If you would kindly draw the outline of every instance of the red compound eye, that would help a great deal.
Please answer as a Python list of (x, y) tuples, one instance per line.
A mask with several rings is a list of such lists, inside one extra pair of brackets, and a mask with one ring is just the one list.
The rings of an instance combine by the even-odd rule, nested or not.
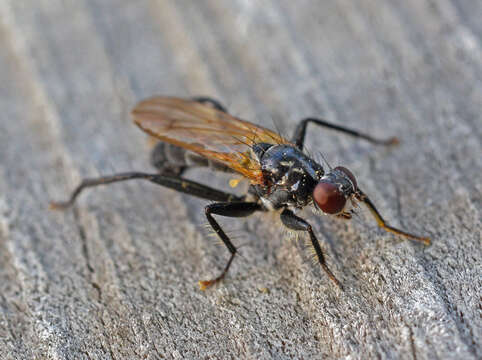
[(330, 214), (334, 214), (338, 213), (342, 211), (346, 203), (346, 199), (337, 186), (332, 183), (326, 182), (319, 182), (316, 186), (313, 192), (313, 198), (317, 206), (324, 212)]

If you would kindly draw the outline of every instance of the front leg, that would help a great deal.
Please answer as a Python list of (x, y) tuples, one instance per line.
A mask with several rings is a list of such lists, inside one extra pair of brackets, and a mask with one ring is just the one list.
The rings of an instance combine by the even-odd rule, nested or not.
[(381, 215), (375, 206), (367, 196), (359, 189), (358, 190), (356, 196), (356, 200), (363, 202), (367, 207), (376, 220), (378, 226), (384, 229), (385, 231), (417, 241), (421, 242), (428, 246), (431, 242), (430, 238), (428, 237), (416, 235), (396, 228), (389, 225), (388, 224)]
[(280, 216), (282, 223), (288, 228), (292, 230), (299, 231), (304, 231), (308, 232), (312, 244), (314, 248), (320, 264), (323, 269), (331, 280), (339, 287), (343, 289), (340, 283), (333, 274), (326, 264), (324, 256), (318, 241), (314, 233), (310, 224), (303, 219), (295, 215), (291, 210), (284, 209)]
[(307, 125), (311, 122), (319, 126), (325, 127), (334, 130), (350, 135), (357, 138), (361, 138), (366, 140), (374, 144), (381, 145), (394, 145), (399, 143), (399, 141), (396, 137), (392, 137), (388, 139), (378, 139), (366, 134), (361, 133), (361, 132), (344, 127), (338, 125), (332, 124), (322, 119), (312, 118), (307, 118), (300, 121), (296, 127), (295, 132), (293, 136), (292, 141), (301, 150), (303, 149), (306, 132)]
[(252, 202), (225, 202), (221, 203), (216, 203), (205, 206), (205, 213), (209, 223), (215, 232), (227, 247), (231, 255), (224, 269), (220, 275), (213, 280), (199, 281), (200, 289), (204, 290), (208, 287), (222, 280), (229, 269), (237, 251), (236, 247), (234, 246), (229, 238), (212, 215), (214, 214), (229, 217), (247, 217), (256, 211), (263, 210), (260, 204)]

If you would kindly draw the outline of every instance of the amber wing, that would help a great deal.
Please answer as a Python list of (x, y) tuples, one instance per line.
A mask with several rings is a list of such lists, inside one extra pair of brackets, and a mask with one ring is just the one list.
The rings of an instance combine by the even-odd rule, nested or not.
[(259, 162), (251, 151), (252, 145), (259, 143), (284, 144), (289, 142), (275, 132), (229, 115), (210, 106), (195, 101), (171, 97), (155, 97), (139, 102), (132, 112), (134, 121), (142, 130), (160, 140), (186, 149), (199, 154), (205, 157), (222, 163), (249, 179), (254, 183), (259, 183), (263, 180)]

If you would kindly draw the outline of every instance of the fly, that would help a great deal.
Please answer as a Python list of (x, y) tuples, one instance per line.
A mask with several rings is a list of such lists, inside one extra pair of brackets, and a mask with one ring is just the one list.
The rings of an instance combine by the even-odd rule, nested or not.
[[(318, 163), (303, 152), (306, 129), (309, 123), (344, 133), (380, 145), (393, 145), (398, 143), (397, 137), (383, 140), (315, 118), (307, 118), (300, 121), (291, 140), (286, 139), (272, 131), (230, 115), (224, 106), (214, 99), (203, 97), (184, 99), (172, 97), (155, 97), (140, 102), (132, 111), (134, 122), (145, 132), (159, 141), (151, 153), (151, 162), (157, 169), (158, 173), (129, 172), (83, 180), (72, 193), (68, 201), (51, 203), (52, 208), (63, 209), (72, 205), (77, 197), (85, 188), (134, 179), (143, 179), (174, 190), (215, 202), (205, 207), (205, 214), (211, 227), (230, 252), (230, 257), (222, 272), (216, 278), (198, 282), (202, 290), (222, 280), (228, 271), (237, 252), (236, 248), (213, 216), (246, 217), (256, 212), (279, 211), (281, 221), (288, 229), (307, 233), (322, 268), (330, 279), (341, 288), (340, 283), (326, 264), (323, 252), (310, 224), (295, 214), (295, 210), (310, 206), (341, 219), (352, 219), (347, 204), (363, 203), (374, 217), (379, 227), (394, 234), (430, 245), (430, 238), (412, 234), (391, 226), (386, 222), (369, 198), (359, 187), (353, 173), (341, 165), (327, 171)], [(186, 170), (193, 167), (209, 167), (216, 171), (237, 173), (248, 179), (250, 183), (247, 195), (242, 196), (234, 195), (182, 177)]]

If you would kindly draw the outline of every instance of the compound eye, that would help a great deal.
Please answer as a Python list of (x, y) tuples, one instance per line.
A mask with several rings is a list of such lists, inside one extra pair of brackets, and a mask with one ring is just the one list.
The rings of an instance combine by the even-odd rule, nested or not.
[(330, 214), (336, 214), (342, 211), (345, 206), (346, 202), (346, 198), (341, 192), (335, 184), (328, 182), (319, 182), (315, 187), (313, 194), (313, 198), (317, 206), (324, 212)]
[(358, 190), (357, 189), (357, 182), (352, 172), (345, 167), (341, 166), (339, 166), (335, 168), (335, 170), (339, 170), (341, 171), (349, 178), (353, 185), (354, 191)]

